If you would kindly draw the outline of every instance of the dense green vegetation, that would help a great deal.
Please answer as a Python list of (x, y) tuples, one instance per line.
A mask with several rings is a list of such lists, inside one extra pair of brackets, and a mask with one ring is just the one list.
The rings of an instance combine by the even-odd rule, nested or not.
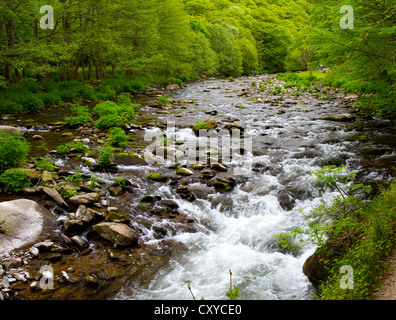
[[(59, 0), (50, 0), (45, 3), (54, 9), (54, 29), (42, 29), (40, 23), (49, 24), (47, 11), (40, 13), (41, 1), (3, 0), (0, 5), (0, 88), (9, 88), (0, 93), (0, 113), (13, 113), (37, 111), (47, 106), (85, 99), (94, 101), (110, 99), (124, 92), (136, 93), (152, 83), (174, 82), (180, 84), (185, 80), (205, 76), (234, 76), (258, 72), (311, 71), (320, 63), (332, 70), (325, 84), (346, 88), (348, 92), (376, 93), (376, 97), (363, 97), (359, 107), (366, 112), (382, 116), (394, 117), (396, 113), (395, 64), (395, 3), (390, 0), (375, 0), (370, 2), (355, 0), (345, 3), (326, 0), (312, 2), (307, 0), (159, 0), (135, 1), (121, 0), (109, 2), (104, 0), (63, 1)], [(339, 22), (349, 11), (339, 11), (344, 4), (350, 5), (354, 11), (353, 29), (342, 29)], [(93, 85), (84, 81), (101, 80)]]

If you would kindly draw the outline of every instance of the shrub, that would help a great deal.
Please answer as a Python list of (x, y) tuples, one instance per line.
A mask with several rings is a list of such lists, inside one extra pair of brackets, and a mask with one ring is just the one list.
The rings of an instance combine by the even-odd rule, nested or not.
[(118, 105), (131, 105), (132, 103), (132, 102), (129, 96), (125, 94), (121, 94), (123, 95), (118, 96), (117, 101)]
[(0, 131), (0, 169), (7, 169), (16, 167), (25, 163), (30, 150), (30, 145), (25, 138), (17, 134), (11, 135), (7, 134), (3, 131)]
[(99, 116), (103, 116), (111, 114), (116, 114), (118, 110), (119, 107), (115, 102), (111, 101), (104, 101), (95, 106), (95, 107), (93, 110), (94, 114)]
[(98, 128), (111, 128), (120, 126), (120, 124), (119, 117), (116, 115), (118, 114), (111, 114), (103, 116), (100, 119), (95, 122), (95, 127)]
[(5, 190), (8, 191), (14, 192), (18, 192), (31, 185), (31, 183), (29, 179), (29, 174), (20, 170), (16, 169), (9, 171), (7, 171), (0, 176), (0, 183), (4, 185), (5, 185)]
[(38, 97), (37, 95), (33, 94), (26, 94), (28, 95), (23, 95), (19, 96), (16, 98), (16, 102), (21, 105), (22, 105), (25, 111), (34, 112), (41, 110), (44, 106), (44, 104), (43, 100)]
[(127, 147), (129, 138), (126, 134), (124, 130), (120, 128), (114, 128), (110, 130), (110, 136), (109, 141), (112, 146), (119, 147)]
[(7, 114), (7, 113), (11, 114), (15, 114), (23, 112), (24, 110), (23, 106), (21, 104), (11, 101), (0, 101), (0, 113)]
[(73, 127), (74, 126), (83, 126), (87, 124), (91, 121), (91, 118), (89, 112), (89, 107), (85, 106), (74, 105), (71, 109), (75, 116), (66, 118), (65, 120), (68, 125)]
[(101, 167), (107, 167), (112, 164), (113, 161), (114, 163), (114, 150), (112, 146), (108, 143), (104, 143), (106, 144), (101, 148), (98, 151), (98, 157), (99, 155), (98, 162), (98, 166)]
[(73, 141), (63, 145), (59, 145), (57, 148), (57, 152), (62, 155), (67, 153), (73, 150), (71, 149), (73, 149), (78, 153), (83, 153), (88, 150), (88, 148), (86, 144), (82, 142)]
[(47, 171), (51, 172), (55, 171), (54, 164), (52, 161), (47, 158), (38, 158), (35, 160), (36, 168), (40, 171)]
[(58, 104), (62, 99), (58, 93), (43, 93), (39, 95), (39, 97), (43, 102), (44, 106), (47, 107)]

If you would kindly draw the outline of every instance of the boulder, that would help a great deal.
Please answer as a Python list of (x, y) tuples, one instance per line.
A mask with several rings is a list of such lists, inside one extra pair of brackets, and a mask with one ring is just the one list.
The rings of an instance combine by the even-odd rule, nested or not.
[(93, 203), (98, 201), (100, 196), (98, 193), (92, 192), (94, 193), (79, 194), (68, 199), (69, 203), (76, 205), (89, 205)]
[(186, 168), (180, 167), (178, 167), (176, 171), (177, 174), (179, 175), (186, 176), (190, 176), (194, 174), (192, 171)]
[(211, 169), (215, 171), (218, 171), (225, 172), (229, 169), (224, 165), (219, 163), (212, 163), (211, 165)]
[(208, 130), (213, 129), (217, 127), (218, 127), (218, 123), (214, 120), (206, 120), (202, 122), (200, 122), (194, 125), (192, 129), (194, 132), (196, 136), (198, 136), (201, 129), (204, 130)]
[(22, 136), (26, 134), (27, 132), (27, 130), (26, 129), (22, 129), (10, 126), (0, 126), (0, 132), (3, 131), (8, 134), (14, 134), (16, 133), (22, 135)]
[(42, 240), (44, 233), (52, 229), (56, 223), (56, 217), (52, 215), (52, 213), (35, 202), (27, 199), (20, 199), (17, 200), (0, 203), (0, 253), (7, 252), (27, 246), (30, 244)]
[(103, 238), (115, 244), (123, 246), (129, 246), (137, 244), (138, 238), (138, 232), (127, 225), (122, 223), (107, 222), (103, 222), (93, 226), (93, 230), (99, 234)]

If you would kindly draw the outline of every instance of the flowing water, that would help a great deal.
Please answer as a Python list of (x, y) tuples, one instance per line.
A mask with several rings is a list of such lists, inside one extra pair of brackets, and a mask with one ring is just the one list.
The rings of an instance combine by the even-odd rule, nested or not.
[[(171, 112), (180, 114), (176, 123), (181, 137), (195, 139), (190, 126), (202, 120), (212, 118), (220, 122), (235, 121), (245, 129), (245, 133), (253, 137), (252, 168), (245, 171), (238, 184), (231, 192), (211, 194), (191, 202), (181, 199), (166, 185), (154, 190), (154, 194), (173, 199), (179, 204), (179, 210), (196, 221), (198, 232), (170, 234), (167, 238), (184, 243), (189, 250), (174, 257), (167, 268), (158, 271), (153, 280), (143, 287), (128, 286), (118, 295), (118, 299), (192, 299), (186, 284), (190, 284), (195, 297), (209, 299), (226, 299), (225, 294), (229, 287), (229, 270), (232, 270), (232, 282), (240, 288), (240, 299), (311, 299), (314, 291), (302, 271), (303, 262), (316, 250), (313, 244), (293, 254), (282, 251), (275, 243), (273, 235), (304, 226), (303, 213), (307, 213), (324, 198), (329, 203), (336, 193), (319, 191), (313, 184), (314, 179), (309, 175), (324, 165), (337, 164), (348, 164), (350, 168), (361, 173), (361, 178), (370, 182), (388, 178), (385, 172), (379, 172), (368, 166), (357, 151), (362, 143), (353, 138), (358, 133), (344, 124), (320, 120), (324, 116), (346, 112), (336, 100), (325, 102), (307, 97), (272, 102), (247, 98), (261, 96), (256, 91), (247, 96), (239, 94), (256, 78), (240, 78), (236, 83), (219, 80), (212, 80), (191, 84), (187, 87), (171, 94), (173, 100), (197, 99), (192, 103)], [(395, 154), (390, 147), (382, 154), (395, 160)], [(204, 184), (198, 182), (189, 186), (201, 190), (207, 188)], [(159, 241), (151, 237), (148, 231), (146, 241), (154, 244)], [(218, 115), (210, 117), (203, 112), (216, 110)], [(167, 113), (159, 119), (165, 121), (172, 117)], [(393, 131), (381, 135), (394, 135)], [(282, 107), (285, 112), (278, 112)]]
[[(175, 167), (168, 161), (163, 164), (149, 165), (145, 163), (119, 164), (117, 174), (94, 172), (104, 183), (111, 184), (115, 177), (126, 178), (133, 183), (134, 193), (118, 197), (110, 197), (112, 204), (133, 215), (134, 227), (139, 228), (144, 244), (160, 247), (165, 240), (182, 243), (185, 249), (174, 253), (169, 264), (142, 285), (129, 284), (117, 295), (116, 299), (192, 299), (187, 284), (189, 283), (196, 298), (213, 299), (224, 299), (230, 284), (229, 271), (232, 270), (232, 282), (240, 288), (240, 299), (311, 299), (314, 290), (302, 271), (303, 262), (317, 249), (313, 244), (289, 254), (277, 245), (274, 235), (304, 226), (305, 222), (303, 215), (307, 213), (323, 199), (329, 204), (336, 193), (321, 190), (313, 184), (314, 178), (310, 174), (326, 165), (347, 165), (358, 173), (359, 182), (372, 184), (389, 180), (392, 167), (396, 162), (395, 124), (388, 121), (359, 119), (356, 123), (343, 123), (320, 120), (324, 117), (347, 112), (335, 94), (330, 94), (334, 99), (322, 101), (314, 98), (310, 95), (282, 98), (261, 93), (250, 85), (252, 81), (263, 81), (275, 78), (264, 76), (242, 77), (233, 82), (215, 79), (192, 83), (182, 89), (169, 92), (170, 98), (179, 102), (166, 110), (156, 110), (148, 106), (153, 99), (145, 97), (141, 99), (142, 109), (146, 122), (143, 133), (158, 130), (158, 124), (172, 119), (176, 124), (177, 140), (199, 140), (190, 128), (197, 122), (208, 119), (214, 119), (222, 126), (233, 121), (244, 128), (245, 137), (252, 137), (252, 150), (246, 150), (244, 157), (251, 160), (251, 167), (242, 170), (237, 177), (227, 172), (225, 178), (235, 178), (237, 183), (234, 189), (225, 193), (217, 193), (201, 179), (195, 178), (188, 180), (188, 186), (196, 196), (195, 202), (182, 199), (171, 184), (152, 182), (146, 178), (149, 172), (160, 172), (175, 177)], [(150, 195), (173, 200), (179, 205), (178, 211), (193, 221), (194, 231), (179, 227), (178, 223), (152, 216), (135, 209), (143, 195)], [(26, 126), (30, 130), (28, 135), (41, 134), (50, 148), (65, 142), (67, 138), (58, 136), (54, 139), (45, 122), (62, 119), (67, 113), (60, 115), (56, 112), (48, 119), (33, 119), (31, 123), (38, 123), (36, 127)], [(76, 165), (72, 159), (58, 158), (53, 154), (57, 166), (71, 170)], [(148, 142), (143, 143), (130, 149), (135, 152), (143, 152)], [(78, 164), (84, 174), (92, 173), (87, 165)], [(153, 227), (164, 231), (160, 238)], [(40, 149), (36, 142), (35, 149), (40, 155)], [(230, 161), (226, 164), (231, 167), (236, 164)]]

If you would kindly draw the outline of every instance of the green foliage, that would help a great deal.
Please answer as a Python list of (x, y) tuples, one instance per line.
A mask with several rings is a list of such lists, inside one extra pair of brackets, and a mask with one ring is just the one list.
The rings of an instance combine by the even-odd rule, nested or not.
[(160, 96), (158, 99), (158, 103), (163, 104), (170, 104), (169, 97), (170, 96)]
[(131, 103), (126, 103), (126, 97), (120, 99), (123, 104), (119, 105), (114, 102), (110, 101), (105, 101), (98, 104), (93, 110), (94, 114), (101, 117), (95, 122), (95, 128), (109, 128), (120, 127), (126, 124), (134, 119), (135, 115), (135, 106), (130, 104)]
[(105, 168), (111, 165), (114, 161), (114, 150), (112, 146), (108, 143), (105, 143), (103, 147), (99, 149), (98, 150), (98, 166), (104, 168)]
[(83, 153), (87, 151), (88, 150), (88, 146), (84, 143), (80, 141), (73, 141), (63, 145), (59, 145), (57, 148), (57, 152), (61, 155), (67, 154), (68, 153), (72, 151), (79, 153)]
[(77, 167), (76, 167), (73, 172), (73, 174), (65, 178), (65, 181), (70, 182), (76, 186), (80, 186), (83, 183), (84, 179), (81, 174), (83, 172)]
[(12, 168), (23, 165), (26, 161), (30, 151), (30, 144), (26, 140), (26, 139), (18, 134), (10, 135), (5, 133), (4, 131), (0, 131), (0, 170)]
[(75, 116), (69, 117), (66, 118), (65, 121), (68, 125), (72, 127), (81, 126), (87, 125), (91, 120), (91, 117), (89, 111), (89, 107), (85, 106), (74, 105), (71, 109)]
[(54, 164), (50, 159), (46, 158), (36, 158), (35, 161), (36, 168), (40, 171), (44, 171), (53, 172), (55, 171)]
[(29, 179), (29, 174), (20, 170), (16, 169), (13, 170), (4, 172), (0, 177), (0, 183), (4, 185), (5, 186), (5, 190), (11, 192), (18, 192), (23, 190), (23, 188), (28, 187), (32, 184), (31, 183)]
[(120, 128), (114, 128), (110, 130), (110, 134), (109, 141), (112, 146), (118, 147), (122, 147), (124, 148), (128, 146), (128, 142), (129, 138), (126, 134), (124, 130)]
[(231, 270), (229, 270), (230, 278), (230, 287), (227, 293), (226, 294), (230, 299), (231, 300), (236, 300), (239, 296), (239, 292), (240, 288), (235, 286), (236, 285), (232, 286), (232, 274)]

